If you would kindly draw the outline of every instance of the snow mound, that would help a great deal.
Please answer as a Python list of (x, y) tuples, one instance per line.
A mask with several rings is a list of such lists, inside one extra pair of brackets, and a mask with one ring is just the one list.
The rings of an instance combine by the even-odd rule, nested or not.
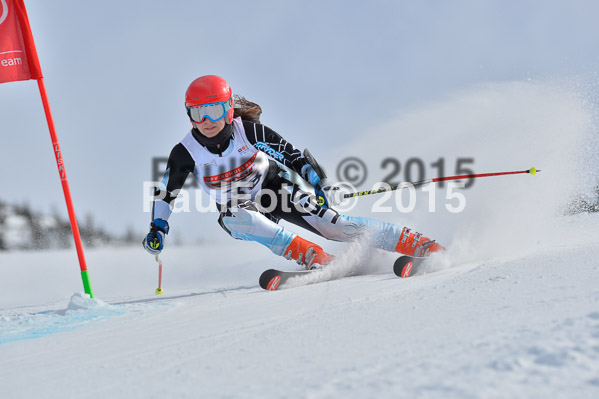
[(96, 298), (92, 298), (87, 294), (81, 292), (73, 294), (67, 307), (67, 311), (80, 310), (94, 310), (109, 307), (110, 305), (101, 300)]

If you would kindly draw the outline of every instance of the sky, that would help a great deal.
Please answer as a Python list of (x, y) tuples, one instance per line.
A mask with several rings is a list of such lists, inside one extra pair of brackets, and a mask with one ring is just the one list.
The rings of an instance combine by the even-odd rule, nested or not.
[[(98, 225), (117, 235), (129, 228), (145, 233), (151, 216), (143, 211), (143, 182), (152, 179), (152, 158), (166, 156), (191, 128), (184, 110), (184, 94), (189, 82), (204, 74), (217, 74), (228, 80), (234, 92), (262, 105), (262, 121), (300, 148), (310, 148), (325, 168), (334, 169), (333, 159), (337, 150), (403, 111), (444, 98), (454, 92), (485, 83), (576, 78), (588, 83), (597, 81), (599, 34), (599, 3), (592, 1), (252, 1), (203, 2), (182, 0), (169, 3), (125, 0), (96, 2), (25, 0), (56, 125), (76, 211), (80, 219), (91, 214)], [(10, 203), (28, 203), (37, 211), (67, 213), (36, 83), (28, 80), (0, 85), (0, 133), (4, 143), (0, 148), (0, 165), (5, 175), (0, 200)], [(193, 241), (215, 234), (217, 215), (190, 215), (177, 218), (180, 227), (174, 229), (183, 241)], [(426, 132), (421, 138), (434, 141), (443, 132)], [(373, 141), (374, 148), (385, 144)], [(406, 143), (415, 138), (405, 135)]]

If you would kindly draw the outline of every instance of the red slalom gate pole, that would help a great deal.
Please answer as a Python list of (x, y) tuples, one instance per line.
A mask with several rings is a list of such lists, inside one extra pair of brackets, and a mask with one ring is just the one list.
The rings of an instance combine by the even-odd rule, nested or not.
[(522, 174), (527, 173), (533, 175), (542, 171), (532, 167), (531, 169), (519, 171), (502, 172), (498, 172), (477, 174), (473, 174), (453, 176), (435, 178), (411, 183), (407, 182), (401, 183), (397, 185), (386, 188), (382, 188), (375, 190), (371, 190), (344, 194), (343, 198), (350, 198), (381, 193), (405, 188), (413, 185), (414, 187), (437, 182), (453, 180), (461, 180), (466, 179), (487, 177), (505, 175)]
[(72, 230), (81, 271), (82, 280), (85, 292), (92, 298), (94, 298), (85, 259), (79, 230), (73, 205), (64, 164), (62, 157), (59, 143), (56, 132), (43, 78), (43, 77), (37, 79), (39, 89), (51, 138), (53, 148), (60, 177), (69, 217), (71, 229)]

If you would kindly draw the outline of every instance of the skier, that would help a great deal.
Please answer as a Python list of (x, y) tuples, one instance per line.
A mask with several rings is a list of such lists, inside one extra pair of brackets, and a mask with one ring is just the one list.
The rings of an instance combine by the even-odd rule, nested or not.
[(335, 211), (332, 207), (339, 202), (339, 189), (327, 181), (321, 168), (307, 149), (303, 153), (270, 128), (260, 123), (261, 107), (239, 96), (233, 97), (231, 89), (225, 80), (215, 75), (207, 75), (195, 79), (186, 91), (185, 104), (192, 128), (170, 153), (163, 179), (155, 192), (150, 230), (143, 242), (144, 249), (155, 255), (164, 249), (165, 236), (169, 233), (168, 219), (171, 213), (171, 206), (189, 174), (193, 173), (201, 186), (216, 202), (220, 211), (218, 222), (224, 230), (236, 239), (259, 242), (276, 254), (296, 261), (307, 269), (319, 268), (330, 262), (333, 258), (319, 246), (280, 226), (277, 221), (283, 219), (331, 240), (347, 242), (360, 238), (368, 238), (374, 247), (413, 256), (425, 256), (444, 249), (441, 245), (407, 228), (362, 217), (346, 216)]

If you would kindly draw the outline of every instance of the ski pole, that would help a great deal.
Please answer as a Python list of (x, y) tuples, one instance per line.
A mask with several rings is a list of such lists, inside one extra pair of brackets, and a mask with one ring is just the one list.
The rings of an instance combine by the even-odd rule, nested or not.
[(406, 182), (386, 188), (382, 188), (375, 190), (371, 190), (344, 194), (343, 198), (349, 198), (375, 194), (402, 189), (413, 185), (414, 187), (437, 182), (453, 180), (487, 177), (504, 175), (519, 174), (527, 173), (533, 175), (542, 171), (532, 167), (531, 169), (519, 171), (486, 173), (480, 174), (473, 174), (453, 176), (441, 177), (410, 183)]
[(156, 254), (155, 259), (158, 264), (159, 264), (158, 281), (158, 287), (155, 291), (156, 295), (160, 295), (164, 292), (161, 286), (162, 282), (162, 262), (160, 259), (158, 254)]

